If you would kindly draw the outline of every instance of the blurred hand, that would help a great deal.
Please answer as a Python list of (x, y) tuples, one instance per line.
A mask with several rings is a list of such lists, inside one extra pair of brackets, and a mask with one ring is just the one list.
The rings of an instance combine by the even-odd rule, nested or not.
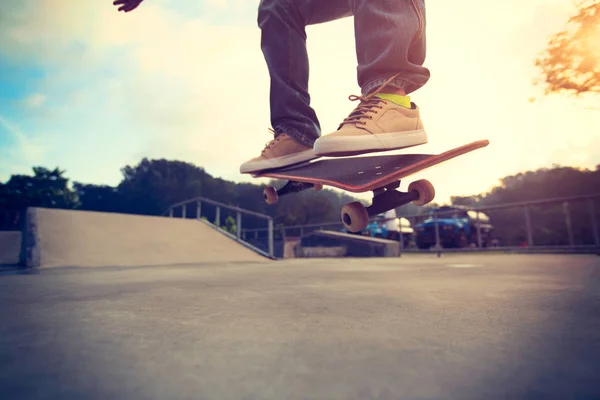
[(115, 0), (112, 5), (119, 6), (118, 11), (130, 12), (137, 8), (143, 0)]

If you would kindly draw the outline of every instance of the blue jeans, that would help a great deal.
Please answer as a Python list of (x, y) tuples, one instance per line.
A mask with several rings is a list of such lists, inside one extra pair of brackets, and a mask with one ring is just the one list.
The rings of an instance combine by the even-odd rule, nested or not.
[(285, 132), (306, 145), (312, 146), (321, 133), (320, 125), (315, 112), (310, 105), (310, 96), (308, 92), (309, 63), (306, 45), (305, 26), (354, 16), (354, 22), (357, 58), (357, 79), (363, 95), (372, 92), (393, 76), (400, 73), (388, 86), (405, 89), (408, 94), (423, 86), (429, 79), (429, 70), (423, 66), (426, 50), (425, 23), (425, 9), (424, 0), (261, 0), (258, 12), (258, 24), (261, 30), (261, 46), (271, 78), (270, 95), (271, 125), (276, 135)]

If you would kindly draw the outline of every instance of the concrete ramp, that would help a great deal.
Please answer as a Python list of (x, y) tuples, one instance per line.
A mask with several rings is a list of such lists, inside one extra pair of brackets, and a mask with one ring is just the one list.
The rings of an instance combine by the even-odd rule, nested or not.
[(37, 265), (42, 267), (73, 266), (95, 267), (100, 266), (140, 266), (216, 262), (247, 262), (264, 261), (268, 259), (228, 237), (204, 222), (196, 220), (97, 212), (33, 208), (28, 210), (27, 247), (27, 263), (32, 266)]

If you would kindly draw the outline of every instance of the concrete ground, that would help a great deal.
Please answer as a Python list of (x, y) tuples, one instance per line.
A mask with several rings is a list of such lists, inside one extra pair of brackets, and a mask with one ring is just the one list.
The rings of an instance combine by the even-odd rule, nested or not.
[(176, 266), (41, 269), (38, 274), (6, 274), (0, 277), (0, 292), (3, 307), (0, 328), (0, 399), (358, 399), (600, 399), (600, 257), (583, 255), (487, 255), (410, 255), (389, 259), (303, 259), (276, 262), (216, 263)]

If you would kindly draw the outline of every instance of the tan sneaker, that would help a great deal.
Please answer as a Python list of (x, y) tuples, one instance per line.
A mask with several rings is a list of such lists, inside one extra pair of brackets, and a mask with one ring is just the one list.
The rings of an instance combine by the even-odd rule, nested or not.
[(276, 138), (269, 142), (262, 151), (260, 156), (252, 159), (244, 163), (240, 166), (240, 173), (251, 173), (273, 168), (278, 168), (306, 161), (317, 158), (312, 148), (297, 141), (289, 135), (283, 133), (276, 136)]
[(398, 149), (419, 145), (427, 143), (427, 136), (420, 117), (419, 109), (414, 103), (410, 103), (411, 108), (404, 107), (393, 102), (376, 96), (376, 92), (367, 96), (349, 96), (351, 101), (360, 100), (360, 104), (356, 108), (339, 126), (337, 131), (323, 136), (316, 140), (314, 147), (316, 156), (345, 156), (365, 153)]

